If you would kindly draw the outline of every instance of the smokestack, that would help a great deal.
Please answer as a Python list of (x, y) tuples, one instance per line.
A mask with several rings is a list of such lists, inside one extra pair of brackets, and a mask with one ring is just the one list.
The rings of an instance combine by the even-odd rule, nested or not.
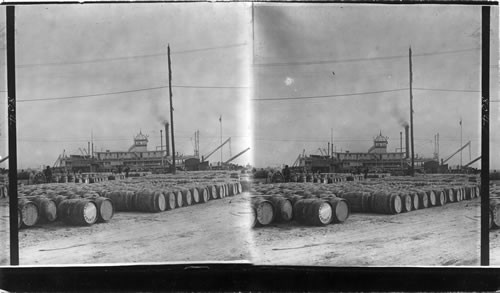
[(410, 152), (409, 143), (409, 125), (405, 125), (405, 143), (406, 157), (408, 160), (409, 156), (409, 150)]
[(402, 145), (402, 132), (400, 132), (400, 152), (403, 152)]
[(166, 156), (169, 156), (170, 155), (169, 146), (169, 134), (168, 130), (169, 124), (167, 121), (165, 124), (165, 133), (166, 149)]
[(88, 153), (90, 156), (90, 140), (88, 143)]
[(160, 129), (160, 150), (163, 151), (163, 134), (162, 136), (163, 130)]

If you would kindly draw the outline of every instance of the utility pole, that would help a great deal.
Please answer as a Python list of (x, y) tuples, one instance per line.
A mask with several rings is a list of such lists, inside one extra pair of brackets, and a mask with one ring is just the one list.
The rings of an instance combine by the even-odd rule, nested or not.
[[(222, 145), (222, 117), (221, 115), (219, 119), (220, 125), (220, 145)], [(220, 166), (222, 170), (222, 162), (223, 156), (222, 152), (222, 148), (221, 146), (220, 153), (221, 151), (220, 156), (221, 154), (220, 162)]]
[(330, 157), (333, 157), (333, 128), (331, 128), (331, 138), (330, 143), (332, 147), (331, 148), (331, 153)]
[(171, 84), (172, 78), (171, 63), (170, 52), (170, 48), (169, 43), (167, 47), (168, 59), (168, 63), (169, 83), (169, 89), (170, 109), (170, 114), (171, 130), (172, 150), (172, 174), (176, 174), (176, 163), (175, 159), (176, 153), (175, 153), (174, 132), (174, 126), (173, 115), (172, 94), (172, 88)]
[(411, 47), (410, 45), (409, 52), (409, 80), (410, 88), (409, 86), (410, 100), (410, 118), (411, 146), (411, 166), (410, 175), (413, 176), (415, 171), (414, 168), (414, 135), (413, 110), (413, 106), (412, 85), (412, 77), (413, 79), (412, 72), (412, 54)]
[[(459, 121), (460, 127), (460, 147), (462, 147), (462, 117), (460, 117), (460, 123)], [(462, 151), (460, 151), (460, 169), (462, 169), (463, 162), (462, 161)]]

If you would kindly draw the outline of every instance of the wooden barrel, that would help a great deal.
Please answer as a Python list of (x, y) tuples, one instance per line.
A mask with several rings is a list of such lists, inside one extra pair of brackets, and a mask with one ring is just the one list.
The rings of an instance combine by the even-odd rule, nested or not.
[[(183, 203), (182, 192), (179, 190), (175, 190), (171, 192), (174, 194), (176, 201), (176, 207), (178, 208), (183, 207)], [(193, 202), (194, 200), (194, 195), (193, 197)], [(192, 191), (191, 194), (193, 195)]]
[(97, 219), (97, 208), (96, 204), (92, 201), (87, 199), (68, 199), (61, 202), (58, 207), (58, 212), (59, 216), (65, 223), (73, 225), (91, 225), (95, 223)]
[(433, 191), (435, 195), (436, 203), (437, 206), (442, 206), (446, 204), (447, 197), (443, 190), (439, 190), (435, 189)]
[(160, 212), (165, 211), (166, 207), (166, 201), (163, 193), (159, 191), (144, 190), (140, 192), (139, 191), (136, 203), (136, 210), (146, 212)]
[(275, 216), (274, 213), (274, 207), (272, 203), (268, 200), (267, 200), (260, 198), (253, 198), (252, 201), (252, 207), (255, 209), (256, 213), (256, 226), (264, 226), (268, 225), (273, 222)]
[(207, 188), (204, 187), (200, 187), (196, 190), (198, 190), (199, 196), (199, 201), (200, 203), (204, 203), (208, 202), (209, 198), (209, 193)]
[(40, 215), (39, 220), (43, 222), (52, 222), (56, 220), (57, 218), (57, 206), (55, 201), (54, 200), (42, 197), (35, 197), (31, 200), (38, 206), (39, 213)]
[(342, 198), (332, 197), (325, 199), (331, 206), (332, 208), (332, 223), (342, 223), (346, 221), (350, 214), (350, 209), (348, 201)]
[(234, 187), (232, 183), (227, 183), (229, 184), (225, 184), (225, 188), (227, 189), (227, 194), (228, 196), (232, 196), (236, 195), (234, 193)]
[(130, 211), (130, 198), (131, 196), (125, 192), (117, 191), (113, 191), (109, 193), (106, 193), (106, 197), (110, 198), (113, 203), (115, 211)]
[(112, 218), (114, 214), (114, 210), (112, 201), (110, 199), (103, 197), (98, 197), (93, 200), (95, 202), (97, 209), (97, 218), (96, 222), (108, 222)]
[(176, 208), (176, 201), (177, 201), (176, 197), (174, 193), (169, 191), (164, 191), (163, 193), (165, 198), (166, 204), (166, 210), (172, 210)]
[(184, 190), (181, 190), (183, 202), (184, 207), (185, 206), (189, 206), (191, 205), (193, 200), (192, 201), (192, 196), (190, 190), (186, 189), (182, 189)]
[(402, 210), (402, 204), (400, 196), (396, 193), (390, 193), (382, 191), (383, 192), (377, 192), (373, 194), (372, 201), (372, 211), (377, 213), (390, 214), (399, 214)]
[(447, 188), (444, 190), (447, 197), (447, 202), (455, 202), (456, 200), (456, 196), (453, 191), (453, 189), (449, 188)]
[(18, 201), (18, 207), (20, 211), (21, 217), (21, 227), (32, 227), (38, 222), (40, 215), (38, 208), (38, 206), (33, 202), (29, 200), (21, 198), (19, 198)]
[(461, 188), (456, 187), (455, 186), (454, 191), (456, 194), (456, 201), (458, 202), (463, 200), (463, 196)]
[(409, 192), (410, 196), (412, 199), (412, 209), (414, 210), (418, 210), (420, 207), (420, 201), (417, 192)]
[(429, 206), (435, 206), (436, 204), (436, 193), (435, 195), (434, 191), (430, 190), (425, 190), (426, 193), (428, 197), (429, 201)]
[(217, 191), (215, 186), (213, 185), (208, 186), (207, 188), (209, 192), (210, 199), (217, 199), (218, 197)]
[(333, 219), (332, 214), (332, 207), (327, 201), (320, 199), (314, 199), (303, 199), (296, 202), (293, 208), (294, 219), (303, 224), (311, 225), (322, 226), (330, 224)]
[(465, 193), (464, 191), (464, 198), (467, 200), (469, 200), (473, 198), (472, 195), (472, 187), (470, 186), (465, 186), (464, 189)]
[(216, 185), (216, 189), (218, 197), (219, 198), (224, 198), (225, 196), (224, 192), (224, 188), (223, 185), (219, 184), (220, 185)]
[(373, 195), (368, 192), (344, 192), (346, 193), (338, 194), (338, 196), (347, 200), (349, 204), (350, 208), (350, 211), (355, 212), (369, 212), (371, 209), (371, 202), (372, 196)]
[(275, 209), (274, 211), (275, 217), (275, 221), (280, 222), (287, 222), (293, 219), (293, 206), (290, 200), (284, 197), (274, 196), (270, 196), (268, 197), (264, 197), (268, 200), (272, 202)]
[(429, 198), (426, 192), (422, 191), (417, 191), (417, 194), (419, 198), (419, 204), (422, 208), (426, 208), (429, 207)]
[(250, 222), (251, 228), (254, 228), (257, 224), (256, 210), (252, 205), (251, 209), (250, 218)]
[(410, 212), (412, 209), (413, 205), (413, 201), (411, 197), (408, 193), (400, 193), (399, 195), (401, 199), (401, 212)]
[(304, 199), (304, 197), (300, 195), (290, 195), (292, 196), (288, 196), (288, 198), (291, 202), (292, 203), (292, 207), (298, 200)]
[(192, 200), (193, 204), (197, 204), (200, 203), (200, 197), (198, 188), (194, 187), (191, 187), (189, 190), (191, 194), (192, 198)]
[(490, 200), (490, 210), (492, 218), (492, 221), (493, 227), (500, 228), (500, 200)]

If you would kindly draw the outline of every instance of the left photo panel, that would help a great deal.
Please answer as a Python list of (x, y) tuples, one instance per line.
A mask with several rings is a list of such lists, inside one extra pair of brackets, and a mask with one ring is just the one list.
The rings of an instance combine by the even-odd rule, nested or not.
[[(18, 203), (19, 209), (19, 265), (99, 264), (201, 262), (251, 262), (252, 254), (250, 232), (251, 211), (245, 193), (245, 179), (252, 163), (249, 103), (251, 92), (252, 25), (251, 5), (247, 3), (160, 3), (154, 4), (42, 5), (15, 6), (15, 42)], [(0, 85), (1, 96), (0, 147), (1, 186), (0, 191), (0, 265), (10, 265), (8, 174), (9, 164), (8, 155), (6, 73), (4, 68)], [(5, 69), (5, 6), (0, 11), (0, 62)]]

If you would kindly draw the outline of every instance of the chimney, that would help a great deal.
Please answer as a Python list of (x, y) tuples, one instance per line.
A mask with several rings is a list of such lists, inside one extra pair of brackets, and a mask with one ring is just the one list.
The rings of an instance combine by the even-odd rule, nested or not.
[(403, 152), (402, 143), (402, 132), (400, 132), (400, 152), (402, 153)]
[(165, 143), (166, 149), (166, 156), (169, 156), (170, 155), (169, 150), (169, 134), (168, 130), (169, 124), (167, 121), (165, 124), (165, 137), (166, 145)]
[(409, 158), (409, 154), (410, 150), (409, 145), (409, 125), (405, 125), (405, 146), (406, 154), (406, 158)]
[(160, 129), (160, 150), (163, 151), (163, 130)]

